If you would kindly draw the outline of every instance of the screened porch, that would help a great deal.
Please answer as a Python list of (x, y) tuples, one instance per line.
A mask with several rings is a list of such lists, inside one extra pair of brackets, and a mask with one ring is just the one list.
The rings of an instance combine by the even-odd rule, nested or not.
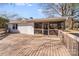
[(34, 25), (34, 34), (45, 35), (58, 35), (58, 30), (57, 32), (58, 28), (60, 30), (64, 30), (65, 28), (65, 22), (63, 21), (59, 22), (35, 22)]

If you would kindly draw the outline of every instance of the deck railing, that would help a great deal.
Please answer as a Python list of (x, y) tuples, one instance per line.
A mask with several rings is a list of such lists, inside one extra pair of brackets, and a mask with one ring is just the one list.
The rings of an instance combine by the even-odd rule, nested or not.
[(0, 41), (1, 40), (7, 36), (10, 34), (6, 32), (5, 29), (1, 29), (3, 30), (0, 29)]
[(61, 39), (63, 43), (66, 47), (71, 55), (74, 56), (78, 56), (79, 54), (79, 40), (78, 42), (79, 38), (79, 37), (76, 36), (62, 31), (60, 29), (58, 32), (58, 37), (60, 37), (60, 39)]

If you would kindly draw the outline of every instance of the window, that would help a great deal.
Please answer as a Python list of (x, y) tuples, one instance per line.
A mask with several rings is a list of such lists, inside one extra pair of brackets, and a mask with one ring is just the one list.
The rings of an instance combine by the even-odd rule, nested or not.
[(57, 23), (51, 23), (53, 22), (49, 23), (49, 28), (52, 29), (57, 29)]
[[(61, 27), (61, 23), (56, 24), (58, 25), (58, 29), (59, 29), (63, 28)], [(63, 24), (62, 23), (62, 25), (63, 25)]]
[(44, 29), (48, 29), (48, 23), (44, 23)]
[(44, 35), (48, 35), (48, 30), (44, 30), (44, 34), (43, 32)]
[(42, 23), (35, 23), (34, 26), (35, 28), (42, 29)]
[(34, 33), (37, 34), (42, 34), (42, 30), (34, 30)]

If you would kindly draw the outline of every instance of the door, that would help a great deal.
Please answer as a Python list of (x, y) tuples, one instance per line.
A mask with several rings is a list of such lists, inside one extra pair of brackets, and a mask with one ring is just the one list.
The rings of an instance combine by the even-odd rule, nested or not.
[(17, 32), (18, 26), (17, 24), (13, 24), (12, 28), (12, 32)]
[(44, 23), (44, 29), (43, 33), (44, 35), (48, 35), (48, 23)]

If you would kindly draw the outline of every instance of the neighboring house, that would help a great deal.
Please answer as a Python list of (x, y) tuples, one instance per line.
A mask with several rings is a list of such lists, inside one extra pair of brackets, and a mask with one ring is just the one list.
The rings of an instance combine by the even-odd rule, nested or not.
[(66, 18), (64, 17), (60, 17), (58, 18), (53, 18), (39, 19), (25, 20), (11, 20), (8, 24), (9, 33), (10, 32), (16, 32), (14, 33), (19, 32), (20, 33), (32, 35), (36, 34), (49, 35), (57, 34), (52, 32), (55, 32), (54, 29), (65, 29), (65, 22)]

